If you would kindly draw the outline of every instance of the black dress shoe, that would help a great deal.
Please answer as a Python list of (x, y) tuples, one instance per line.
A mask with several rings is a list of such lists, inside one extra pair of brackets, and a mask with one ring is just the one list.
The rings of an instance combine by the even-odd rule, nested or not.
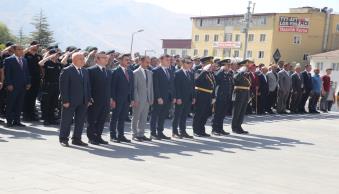
[(91, 144), (95, 145), (99, 145), (99, 142), (95, 140), (89, 140), (88, 142)]
[(212, 135), (217, 136), (221, 136), (221, 133), (220, 133), (216, 131), (212, 131)]
[(193, 138), (193, 136), (191, 136), (186, 133), (182, 133), (180, 134), (182, 138), (194, 139)]
[(161, 139), (158, 135), (152, 134), (150, 137), (150, 139), (161, 140)]
[(224, 136), (229, 135), (230, 135), (230, 133), (226, 132), (223, 130), (222, 129), (219, 133), (222, 135), (226, 135)]
[(118, 138), (114, 137), (110, 139), (110, 141), (116, 143), (120, 143), (120, 140)]
[(13, 122), (13, 126), (24, 127), (26, 127), (26, 125), (25, 125), (20, 122)]
[(168, 137), (162, 133), (159, 133), (158, 136), (159, 137), (162, 139), (169, 140), (172, 138), (170, 137)]
[(143, 137), (139, 137), (144, 141), (152, 141), (152, 139), (150, 138), (145, 137), (147, 136), (141, 136)]
[(100, 144), (108, 144), (108, 141), (103, 140), (101, 137), (97, 139), (97, 142)]
[(7, 122), (6, 127), (9, 128), (13, 127), (13, 125), (14, 127), (13, 122)]
[(88, 146), (88, 144), (83, 142), (84, 141), (78, 140), (72, 140), (72, 144), (74, 145), (81, 146)]
[(60, 141), (60, 145), (64, 147), (69, 147), (69, 145), (68, 141), (64, 140), (65, 141)]
[(140, 137), (134, 137), (131, 139), (138, 142), (142, 142), (144, 140)]
[(204, 137), (199, 133), (194, 133), (194, 136), (199, 137)]
[(210, 137), (211, 135), (204, 132), (204, 133), (201, 134), (203, 138), (204, 137)]
[(182, 136), (177, 133), (173, 133), (172, 136), (173, 138), (182, 139)]
[(124, 136), (120, 137), (118, 139), (120, 142), (131, 143), (131, 140), (128, 139)]

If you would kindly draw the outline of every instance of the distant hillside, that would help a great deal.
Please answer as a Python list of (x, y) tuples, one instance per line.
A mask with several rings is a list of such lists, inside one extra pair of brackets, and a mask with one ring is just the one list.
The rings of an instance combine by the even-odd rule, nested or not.
[(37, 14), (42, 9), (47, 17), (53, 31), (56, 39), (61, 47), (65, 47), (68, 45), (74, 45), (83, 48), (89, 45), (95, 45), (102, 49), (106, 49), (113, 48), (122, 51), (129, 51), (131, 39), (131, 33), (139, 29), (144, 29), (145, 31), (136, 35), (134, 45), (134, 51), (142, 52), (146, 49), (153, 49), (157, 51), (157, 55), (161, 53), (161, 38), (189, 38), (191, 35), (191, 24), (189, 16), (177, 14), (157, 6), (145, 3), (141, 3), (130, 0), (102, 0), (98, 1), (58, 0), (2, 0), (0, 11), (0, 21), (4, 22), (10, 29), (13, 33), (17, 35), (20, 27), (23, 27), (24, 33), (28, 34), (32, 29), (31, 21), (33, 16)]

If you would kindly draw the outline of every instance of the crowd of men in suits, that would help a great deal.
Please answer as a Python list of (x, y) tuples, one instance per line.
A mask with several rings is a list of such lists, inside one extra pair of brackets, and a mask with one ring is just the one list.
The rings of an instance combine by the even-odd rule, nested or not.
[[(6, 119), (6, 127), (25, 127), (21, 122), (21, 115), (25, 121), (36, 121), (43, 120), (44, 125), (60, 125), (59, 141), (62, 146), (69, 146), (68, 142), (72, 125), (74, 125), (72, 144), (82, 146), (88, 146), (81, 138), (86, 121), (86, 131), (89, 143), (96, 145), (109, 143), (101, 137), (110, 111), (111, 115), (109, 127), (111, 142), (131, 142), (125, 135), (125, 124), (131, 112), (131, 128), (134, 141), (144, 141), (172, 139), (164, 134), (164, 124), (168, 118), (172, 118), (172, 138), (180, 138), (209, 137), (205, 130), (208, 118), (212, 118), (212, 135), (219, 136), (230, 134), (224, 130), (223, 124), (225, 116), (232, 116), (231, 128), (234, 133), (241, 134), (249, 133), (241, 127), (245, 114), (293, 114), (318, 113), (318, 102), (320, 98), (320, 111), (327, 112), (331, 107), (331, 98), (334, 102), (334, 94), (330, 77), (331, 69), (326, 69), (326, 75), (320, 77), (318, 69), (314, 69), (312, 74), (312, 67), (308, 64), (303, 67), (299, 64), (292, 65), (284, 61), (266, 66), (262, 64), (257, 65), (251, 60), (224, 59), (222, 60), (211, 57), (196, 58), (162, 55), (158, 58), (145, 56), (139, 56), (133, 60), (130, 54), (117, 53), (113, 50), (105, 52), (91, 46), (84, 50), (69, 46), (64, 53), (56, 45), (42, 50), (37, 42), (33, 41), (27, 49), (9, 42), (5, 50), (1, 51), (0, 92), (0, 112)], [(189, 135), (186, 125), (188, 117), (193, 117), (193, 135)], [(145, 135), (147, 120), (150, 120), (150, 137)], [(36, 100), (40, 101), (41, 116), (39, 117)], [(305, 108), (308, 101), (308, 113)]]

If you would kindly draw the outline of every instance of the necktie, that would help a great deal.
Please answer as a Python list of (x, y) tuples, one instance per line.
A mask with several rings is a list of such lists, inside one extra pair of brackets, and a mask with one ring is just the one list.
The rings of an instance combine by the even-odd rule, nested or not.
[(106, 78), (107, 76), (106, 68), (104, 68), (103, 66), (102, 71), (104, 72), (105, 76)]
[(129, 81), (129, 76), (127, 70), (125, 70), (124, 73), (127, 80)]
[(167, 69), (165, 69), (165, 71), (167, 79), (170, 79), (170, 77), (169, 73)]
[(80, 77), (81, 75), (81, 78), (83, 78), (82, 69), (80, 67), (78, 70), (79, 72)]
[(145, 75), (146, 83), (146, 89), (148, 86), (148, 78), (146, 70), (143, 70)]
[(20, 61), (18, 61), (22, 70), (23, 67), (23, 64), (22, 57), (19, 57), (18, 60)]

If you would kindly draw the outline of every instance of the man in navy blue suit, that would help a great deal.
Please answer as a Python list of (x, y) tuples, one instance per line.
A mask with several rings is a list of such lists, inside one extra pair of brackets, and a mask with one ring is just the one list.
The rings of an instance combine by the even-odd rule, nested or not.
[(151, 138), (159, 140), (164, 139), (171, 139), (168, 137), (163, 134), (165, 118), (168, 116), (169, 109), (172, 103), (175, 103), (174, 80), (173, 74), (171, 74), (169, 69), (170, 65), (170, 55), (163, 55), (160, 57), (161, 65), (153, 69), (153, 80), (154, 96), (155, 102), (154, 102), (150, 125), (151, 127)]
[[(186, 131), (186, 120), (191, 108), (192, 104), (195, 104), (195, 96), (194, 79), (193, 74), (189, 71), (192, 67), (192, 60), (189, 58), (184, 58), (181, 69), (176, 71), (175, 74), (174, 80), (176, 99), (174, 118), (172, 124), (172, 137), (181, 139), (182, 138), (193, 138), (193, 136), (188, 135)], [(180, 134), (179, 135), (178, 126), (179, 125)]]
[(106, 66), (108, 63), (108, 57), (105, 52), (98, 52), (95, 57), (96, 64), (88, 68), (89, 78), (91, 85), (91, 95), (93, 99), (93, 103), (88, 109), (87, 122), (88, 120), (87, 131), (87, 136), (89, 140), (89, 143), (96, 145), (101, 144), (108, 144), (108, 142), (102, 139), (101, 135), (103, 131), (105, 122), (109, 111), (111, 92), (110, 94), (111, 86), (111, 71), (106, 70)]
[(73, 118), (74, 116), (74, 130), (72, 140), (72, 144), (80, 146), (88, 146), (88, 144), (84, 143), (81, 139), (84, 124), (86, 116), (87, 107), (92, 104), (89, 77), (87, 70), (82, 67), (85, 65), (85, 59), (83, 53), (77, 52), (72, 55), (72, 64), (62, 70), (59, 81), (60, 93), (61, 99), (63, 104), (62, 108), (60, 129), (59, 140), (61, 145), (65, 147), (69, 147), (68, 141), (70, 133), (70, 130)]
[(24, 58), (24, 54), (22, 46), (17, 45), (13, 47), (14, 49), (14, 55), (9, 57), (4, 60), (5, 78), (5, 83), (8, 94), (7, 99), (8, 99), (7, 103), (6, 112), (7, 127), (17, 126), (22, 127), (24, 126), (20, 121), (21, 114), (24, 100), (25, 92), (31, 87), (30, 82), (30, 75), (27, 66), (27, 62)]
[(130, 54), (122, 54), (118, 57), (119, 61), (119, 65), (114, 69), (112, 74), (111, 91), (111, 107), (113, 108), (112, 112), (112, 116), (110, 124), (110, 135), (111, 141), (118, 143), (123, 142), (130, 143), (131, 141), (124, 136), (124, 122), (128, 116), (129, 106), (133, 106), (134, 100), (134, 88), (133, 71), (129, 70), (128, 65), (130, 61)]
[(266, 112), (270, 112), (269, 97), (268, 99), (269, 91), (269, 87), (267, 75), (268, 69), (266, 66), (262, 67), (260, 72), (259, 73), (258, 78), (259, 76), (259, 80), (258, 99), (258, 114), (265, 114)]

